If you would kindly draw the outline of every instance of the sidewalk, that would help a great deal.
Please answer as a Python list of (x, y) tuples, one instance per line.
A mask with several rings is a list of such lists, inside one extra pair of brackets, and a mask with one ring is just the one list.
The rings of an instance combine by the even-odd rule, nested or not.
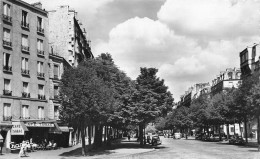
[[(34, 152), (28, 153), (28, 157), (22, 157), (28, 159), (30, 158), (35, 159), (60, 159), (75, 158), (79, 159), (84, 158), (98, 159), (99, 158), (123, 158), (134, 154), (145, 153), (156, 150), (149, 145), (147, 145), (143, 148), (139, 148), (139, 142), (136, 142), (136, 138), (129, 141), (125, 138), (121, 139), (119, 139), (113, 142), (111, 146), (109, 147), (103, 147), (86, 153), (86, 156), (81, 156), (81, 144), (76, 145), (72, 147), (66, 148), (62, 148), (55, 150), (42, 150)], [(14, 154), (10, 153), (11, 154), (4, 154), (0, 156), (0, 159), (19, 159), (18, 154)]]

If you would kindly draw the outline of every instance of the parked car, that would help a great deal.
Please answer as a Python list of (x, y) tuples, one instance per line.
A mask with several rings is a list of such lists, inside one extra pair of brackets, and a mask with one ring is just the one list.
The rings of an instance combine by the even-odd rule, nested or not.
[(204, 134), (203, 133), (199, 133), (195, 135), (195, 139), (198, 140), (202, 140), (202, 138)]
[(179, 132), (175, 133), (174, 134), (174, 139), (180, 139), (181, 137), (181, 133), (177, 133)]
[(245, 140), (240, 136), (234, 136), (236, 137), (231, 137), (233, 138), (229, 139), (229, 144), (236, 144), (241, 145), (245, 144)]
[(154, 146), (155, 145), (163, 144), (162, 143), (162, 142), (159, 136), (155, 135), (157, 136), (152, 136), (151, 144)]

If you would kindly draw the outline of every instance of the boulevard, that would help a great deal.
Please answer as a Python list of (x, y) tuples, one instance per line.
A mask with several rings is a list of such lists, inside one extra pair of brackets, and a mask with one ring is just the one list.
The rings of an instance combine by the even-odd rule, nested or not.
[[(74, 147), (66, 148), (62, 148), (57, 150), (45, 151), (40, 151), (29, 153), (27, 158), (35, 158), (62, 159), (82, 159), (86, 158), (95, 159), (144, 159), (260, 159), (260, 153), (258, 151), (256, 146), (246, 146), (230, 145), (226, 142), (205, 142), (191, 138), (187, 139), (180, 139), (176, 140), (171, 138), (165, 138), (161, 136), (162, 144), (157, 146), (146, 145), (143, 149), (139, 147), (139, 142), (136, 142), (136, 138), (132, 138), (129, 142), (126, 138), (118, 141), (121, 141), (118, 143), (113, 143), (112, 148), (95, 151), (87, 153), (86, 156), (81, 156), (80, 150), (80, 144)], [(8, 158), (9, 159), (14, 159), (19, 158), (17, 154), (6, 154), (0, 157), (0, 159)]]

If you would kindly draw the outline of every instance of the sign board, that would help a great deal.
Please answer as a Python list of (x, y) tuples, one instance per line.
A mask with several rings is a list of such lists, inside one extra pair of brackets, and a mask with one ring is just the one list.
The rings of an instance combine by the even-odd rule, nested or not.
[(24, 135), (24, 130), (20, 122), (12, 122), (12, 126), (13, 124), (11, 131), (11, 135)]
[(40, 123), (34, 122), (25, 122), (25, 125), (28, 127), (54, 127), (54, 123), (50, 123), (44, 122)]

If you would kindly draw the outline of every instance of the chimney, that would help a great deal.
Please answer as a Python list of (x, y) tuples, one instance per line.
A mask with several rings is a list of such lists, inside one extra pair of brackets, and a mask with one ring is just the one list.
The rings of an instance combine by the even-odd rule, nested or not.
[(42, 9), (42, 3), (41, 2), (37, 2), (32, 4), (31, 5), (37, 8)]

